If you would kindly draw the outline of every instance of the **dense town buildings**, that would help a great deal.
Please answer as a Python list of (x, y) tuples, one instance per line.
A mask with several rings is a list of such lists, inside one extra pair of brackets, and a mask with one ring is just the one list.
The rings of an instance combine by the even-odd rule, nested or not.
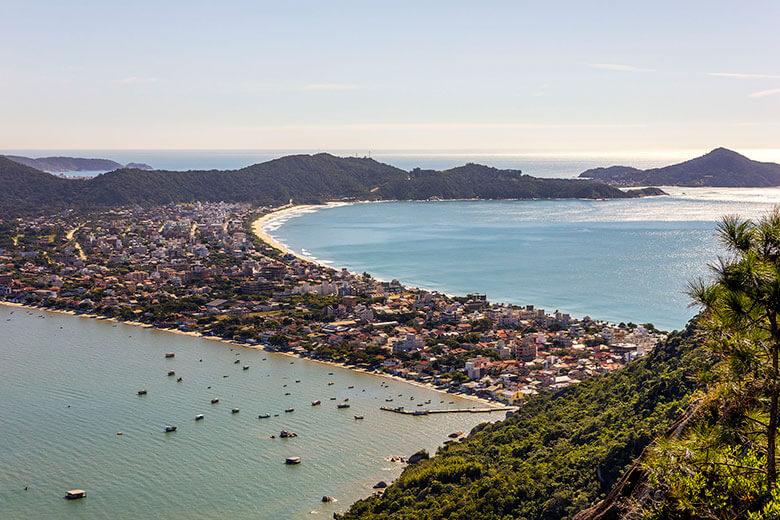
[(451, 390), (516, 405), (527, 395), (565, 387), (601, 373), (611, 372), (649, 351), (664, 335), (650, 325), (612, 324), (526, 306), (491, 303), (485, 294), (451, 297), (439, 293), (406, 287), (395, 280), (387, 282), (342, 270), (335, 270), (279, 251), (260, 241), (251, 231), (251, 222), (267, 209), (258, 210), (246, 204), (194, 203), (144, 209), (139, 207), (108, 210), (87, 215), (72, 214), (0, 221), (0, 300), (95, 315), (191, 332), (390, 374)]

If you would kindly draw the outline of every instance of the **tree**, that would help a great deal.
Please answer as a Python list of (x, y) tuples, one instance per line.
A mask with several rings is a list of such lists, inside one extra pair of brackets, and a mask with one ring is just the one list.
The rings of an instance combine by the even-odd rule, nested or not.
[(718, 371), (720, 398), (729, 403), (731, 408), (739, 410), (739, 420), (752, 423), (751, 428), (763, 431), (766, 461), (764, 467), (767, 489), (772, 492), (777, 484), (776, 443), (778, 424), (778, 398), (780, 393), (778, 365), (780, 348), (780, 207), (755, 222), (734, 216), (723, 217), (718, 228), (718, 238), (732, 256), (719, 259), (717, 264), (711, 266), (715, 276), (711, 284), (701, 280), (690, 283), (689, 294), (704, 310), (702, 322), (708, 335), (708, 347), (721, 358)]

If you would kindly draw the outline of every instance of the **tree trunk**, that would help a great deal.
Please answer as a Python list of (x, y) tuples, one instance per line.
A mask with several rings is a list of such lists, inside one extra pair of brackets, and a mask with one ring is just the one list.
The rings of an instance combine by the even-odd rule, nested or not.
[(772, 380), (770, 384), (770, 394), (769, 419), (767, 429), (767, 480), (768, 488), (770, 493), (774, 490), (777, 480), (776, 457), (776, 436), (778, 424), (778, 354), (780, 346), (775, 339), (772, 349)]

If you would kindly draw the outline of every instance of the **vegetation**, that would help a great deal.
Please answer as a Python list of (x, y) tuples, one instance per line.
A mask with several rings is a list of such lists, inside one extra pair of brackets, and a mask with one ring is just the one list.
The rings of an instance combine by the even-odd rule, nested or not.
[(740, 518), (759, 519), (780, 517), (780, 496), (777, 489), (776, 453), (780, 383), (778, 360), (780, 347), (780, 210), (776, 210), (757, 222), (731, 217), (723, 218), (718, 235), (733, 256), (712, 267), (716, 277), (712, 283), (697, 282), (692, 284), (691, 295), (704, 309), (702, 322), (707, 333), (707, 346), (719, 359), (705, 404), (696, 421), (681, 438), (661, 441), (654, 449), (646, 465), (654, 486), (663, 493), (664, 499), (647, 507), (649, 518)]
[(14, 212), (40, 212), (41, 206), (56, 210), (68, 208), (85, 209), (136, 204), (146, 206), (180, 202), (205, 201), (250, 202), (265, 205), (280, 205), (293, 201), (297, 203), (318, 203), (335, 200), (406, 200), (472, 198), (625, 198), (642, 195), (638, 193), (627, 193), (600, 182), (565, 179), (541, 179), (523, 175), (519, 170), (500, 170), (472, 164), (443, 172), (415, 170), (411, 173), (367, 158), (341, 158), (323, 153), (314, 155), (300, 155), (290, 156), (232, 171), (150, 171), (138, 169), (118, 169), (88, 180), (65, 180), (0, 156), (0, 214)]
[(466, 440), (442, 447), (434, 458), (408, 467), (397, 481), (382, 494), (357, 502), (341, 519), (510, 519), (565, 519), (602, 498), (649, 443), (666, 429), (689, 404), (699, 385), (697, 375), (711, 365), (711, 357), (698, 347), (694, 328), (685, 331), (673, 333), (648, 356), (615, 373), (594, 378), (554, 393), (533, 397), (514, 415), (499, 423), (479, 425)]

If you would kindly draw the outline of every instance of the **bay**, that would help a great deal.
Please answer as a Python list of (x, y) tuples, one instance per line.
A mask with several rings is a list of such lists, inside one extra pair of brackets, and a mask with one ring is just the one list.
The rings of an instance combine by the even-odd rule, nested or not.
[(267, 222), (264, 229), (276, 239), (300, 253), (335, 267), (345, 267), (354, 272), (367, 272), (383, 280), (399, 279), (402, 283), (451, 294), (486, 293), (491, 301), (535, 306), (615, 322), (652, 323), (665, 330), (681, 328), (695, 313), (685, 292), (689, 281), (708, 276), (707, 264), (723, 253), (715, 239), (716, 222), (722, 215), (735, 213), (755, 218), (769, 211), (780, 199), (779, 188), (664, 188), (671, 196), (620, 200), (566, 200), (387, 202), (311, 208), (285, 213)]
[[(378, 480), (390, 481), (400, 474), (401, 465), (384, 460), (391, 455), (407, 456), (420, 449), (436, 450), (452, 431), (468, 430), (483, 421), (501, 419), (505, 413), (404, 416), (378, 410), (385, 400), (414, 409), (476, 406), (477, 402), (388, 379), (263, 351), (233, 347), (215, 341), (104, 321), (0, 305), (0, 484), (0, 517), (4, 519), (116, 518), (137, 519), (179, 516), (185, 518), (277, 519), (328, 518), (370, 492)], [(67, 489), (87, 489), (86, 500), (68, 501), (61, 499)], [(290, 467), (283, 463), (288, 456), (301, 456), (302, 464)], [(297, 438), (279, 439), (282, 428), (299, 434)], [(335, 406), (347, 397), (352, 408), (340, 410)], [(322, 495), (334, 496), (339, 502), (322, 504)], [(179, 426), (175, 433), (163, 433), (166, 425)], [(174, 359), (163, 359), (168, 351), (176, 352)], [(146, 388), (148, 395), (138, 397), (137, 390)], [(419, 408), (415, 404), (431, 399), (431, 403)], [(206, 419), (195, 422), (194, 416), (203, 413)], [(272, 418), (257, 418), (267, 412)], [(310, 406), (318, 398), (321, 406)]]

